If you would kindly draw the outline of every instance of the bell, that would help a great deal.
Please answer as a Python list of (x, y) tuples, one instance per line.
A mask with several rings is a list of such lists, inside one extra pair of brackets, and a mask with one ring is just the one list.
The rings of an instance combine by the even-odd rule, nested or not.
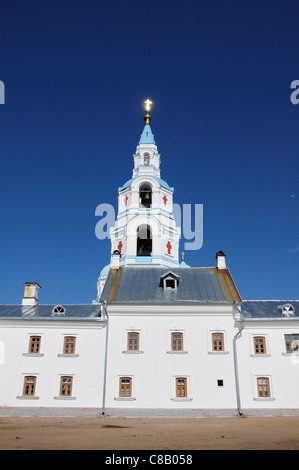
[(145, 196), (146, 197), (143, 199), (148, 200), (150, 199), (150, 197), (149, 193), (146, 193)]

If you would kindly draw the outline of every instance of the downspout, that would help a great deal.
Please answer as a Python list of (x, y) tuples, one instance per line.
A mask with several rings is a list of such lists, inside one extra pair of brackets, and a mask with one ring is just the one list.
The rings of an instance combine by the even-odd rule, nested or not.
[(106, 333), (105, 350), (104, 369), (103, 388), (102, 410), (102, 415), (105, 415), (106, 395), (106, 385), (107, 365), (108, 343), (109, 322), (109, 319), (107, 309), (107, 301), (104, 301), (103, 304), (104, 313), (106, 321)]
[(235, 336), (234, 335), (233, 342), (234, 363), (235, 380), (236, 390), (237, 405), (238, 415), (243, 417), (243, 413), (241, 411), (240, 392), (239, 379), (238, 370), (237, 353), (237, 349), (236, 342), (245, 326), (244, 322), (244, 318), (240, 309), (238, 308), (239, 302), (234, 303), (237, 309), (240, 314), (240, 318), (242, 322), (242, 324)]

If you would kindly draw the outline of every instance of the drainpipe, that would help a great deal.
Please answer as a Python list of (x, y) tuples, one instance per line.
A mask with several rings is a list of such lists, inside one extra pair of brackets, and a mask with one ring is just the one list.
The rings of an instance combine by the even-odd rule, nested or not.
[(103, 301), (103, 309), (106, 321), (106, 332), (105, 351), (104, 370), (103, 389), (102, 411), (102, 415), (105, 415), (105, 411), (106, 393), (106, 385), (107, 365), (108, 343), (109, 320), (107, 309), (107, 301)]
[(236, 343), (237, 339), (241, 336), (241, 333), (245, 326), (244, 322), (244, 318), (240, 309), (238, 308), (239, 302), (234, 302), (235, 305), (240, 314), (240, 317), (242, 322), (242, 326), (241, 326), (236, 334), (233, 339), (233, 343), (234, 363), (235, 379), (236, 391), (237, 403), (238, 415), (243, 417), (243, 413), (241, 411), (240, 395), (239, 378), (238, 372), (237, 353), (237, 348)]

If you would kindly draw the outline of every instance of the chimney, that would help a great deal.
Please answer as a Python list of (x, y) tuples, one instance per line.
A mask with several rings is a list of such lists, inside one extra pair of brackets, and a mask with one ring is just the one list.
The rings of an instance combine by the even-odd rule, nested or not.
[(41, 287), (38, 283), (34, 282), (27, 282), (23, 285), (25, 285), (24, 296), (22, 300), (22, 305), (25, 306), (34, 306), (38, 305), (38, 296), (39, 290)]
[(111, 258), (111, 263), (110, 267), (113, 269), (119, 269), (120, 265), (120, 252), (117, 250), (116, 250), (112, 253)]
[(217, 267), (219, 269), (224, 269), (226, 268), (225, 257), (226, 256), (223, 251), (219, 251), (216, 253)]

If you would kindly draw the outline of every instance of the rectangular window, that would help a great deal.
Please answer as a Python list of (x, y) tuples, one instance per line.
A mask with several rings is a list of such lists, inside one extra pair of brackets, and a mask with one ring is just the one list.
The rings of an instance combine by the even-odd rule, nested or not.
[(65, 354), (74, 354), (75, 352), (76, 338), (74, 337), (64, 337), (64, 341), (63, 352)]
[(71, 396), (72, 394), (73, 377), (67, 376), (62, 376), (60, 382), (60, 396)]
[(24, 378), (24, 382), (23, 395), (26, 396), (33, 396), (35, 395), (36, 381), (36, 377), (34, 376), (27, 376)]
[(39, 336), (30, 336), (29, 347), (29, 353), (39, 353), (40, 351), (41, 337)]
[(262, 398), (265, 397), (270, 397), (269, 380), (269, 379), (264, 377), (261, 377), (257, 378), (258, 393), (258, 397)]
[(285, 335), (286, 352), (288, 353), (292, 353), (293, 352), (298, 351), (299, 347), (299, 334), (291, 334), (289, 335)]
[(127, 349), (129, 350), (133, 350), (138, 351), (139, 349), (139, 333), (133, 332), (129, 332), (128, 335), (127, 340), (128, 338), (127, 345)]
[(185, 378), (179, 377), (181, 378), (176, 378), (176, 397), (178, 398), (187, 397), (187, 379)]
[(171, 347), (172, 351), (182, 351), (183, 349), (183, 333), (178, 333), (176, 332), (171, 334)]
[(257, 354), (265, 354), (266, 352), (265, 338), (263, 337), (254, 337), (254, 353)]
[(213, 333), (212, 336), (212, 350), (215, 351), (222, 351), (224, 350), (224, 346), (223, 333)]
[(132, 395), (132, 379), (129, 377), (121, 377), (119, 380), (119, 396), (122, 397), (131, 397)]

